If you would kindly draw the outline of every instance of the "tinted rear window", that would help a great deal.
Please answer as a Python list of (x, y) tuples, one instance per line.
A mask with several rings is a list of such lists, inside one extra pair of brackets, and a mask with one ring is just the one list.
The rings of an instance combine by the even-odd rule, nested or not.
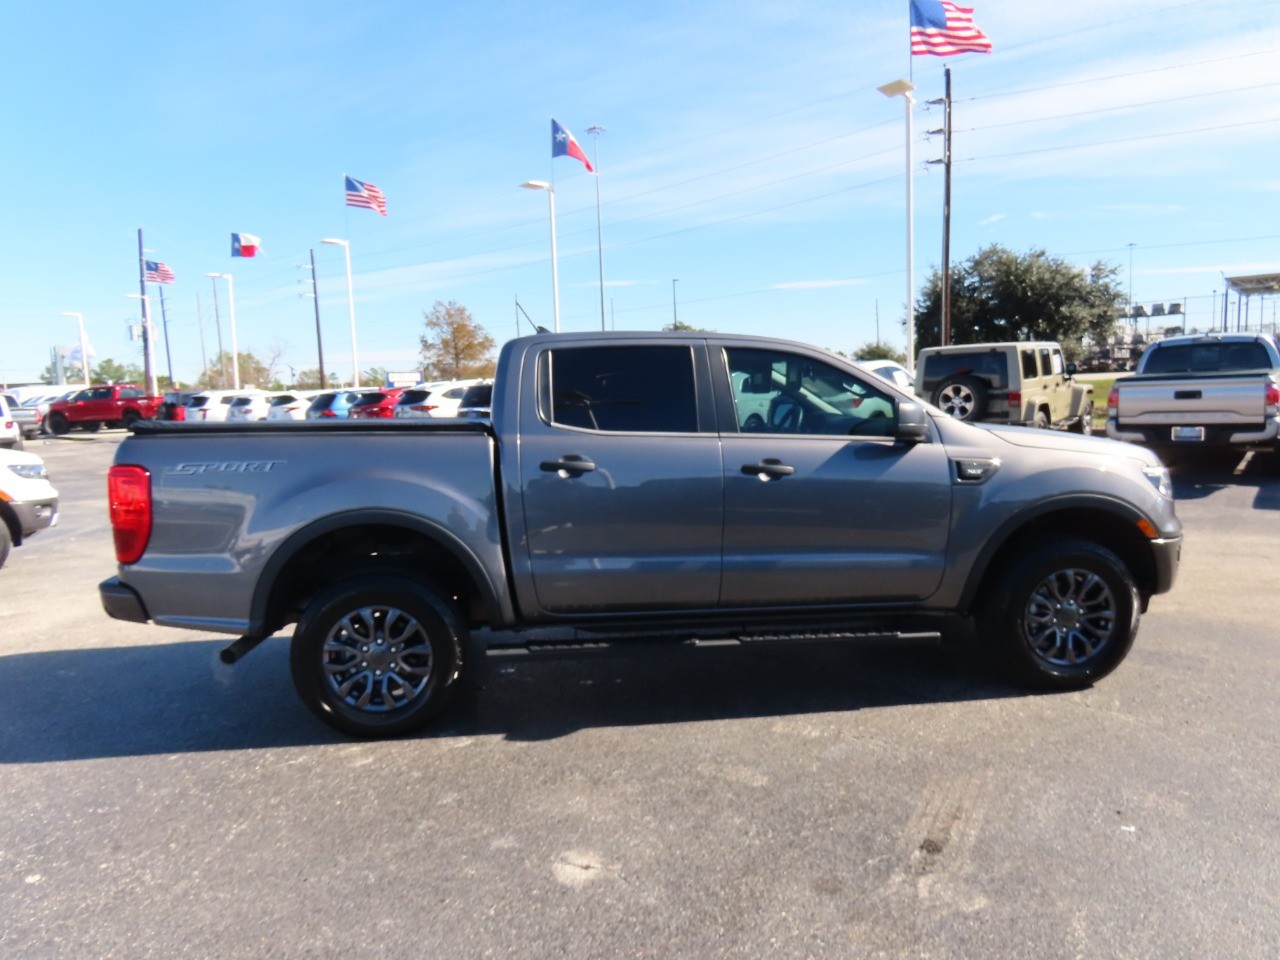
[(271, 406), (280, 406), (290, 404), (299, 399), (291, 395), (282, 395), (271, 399)]
[(247, 406), (253, 402), (253, 398), (247, 397), (238, 397), (231, 401), (231, 405), (236, 407)]
[(203, 396), (195, 396), (190, 398), (189, 398), (186, 405), (193, 408), (199, 408), (205, 406), (210, 398)]
[(1269, 353), (1260, 342), (1232, 343), (1206, 342), (1166, 346), (1156, 345), (1148, 349), (1143, 369), (1144, 373), (1187, 373), (1238, 372), (1270, 369), (1271, 362)]
[(377, 404), (386, 399), (386, 395), (381, 393), (374, 393), (361, 396), (355, 400), (352, 406), (365, 406)]
[(336, 394), (326, 393), (318, 396), (311, 402), (311, 409), (323, 410), (329, 408), (336, 398)]
[(924, 372), (924, 387), (927, 392), (951, 376), (966, 375), (978, 377), (992, 387), (999, 389), (1007, 388), (1009, 380), (1006, 354), (996, 351), (983, 350), (968, 352), (933, 354), (926, 357)]
[(491, 405), (492, 385), (481, 385), (468, 388), (462, 397), (460, 406), (464, 407), (487, 406)]
[(429, 391), (423, 390), (407, 390), (401, 396), (398, 403), (404, 405), (420, 404), (427, 399), (429, 395)]

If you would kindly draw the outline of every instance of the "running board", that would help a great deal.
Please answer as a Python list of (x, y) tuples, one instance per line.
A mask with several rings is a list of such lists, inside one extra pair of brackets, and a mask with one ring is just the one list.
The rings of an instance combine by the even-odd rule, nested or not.
[(942, 636), (939, 631), (824, 631), (814, 632), (749, 634), (740, 636), (702, 638), (696, 637), (675, 638), (646, 636), (551, 640), (536, 640), (514, 645), (505, 644), (489, 646), (483, 651), (489, 659), (504, 661), (537, 658), (557, 658), (574, 659), (611, 656), (666, 655), (716, 649), (757, 647), (803, 643), (933, 644), (941, 642)]

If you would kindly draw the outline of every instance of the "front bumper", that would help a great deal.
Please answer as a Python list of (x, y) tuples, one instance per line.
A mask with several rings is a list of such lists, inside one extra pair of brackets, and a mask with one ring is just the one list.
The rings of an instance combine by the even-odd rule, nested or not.
[(9, 506), (16, 516), (24, 538), (30, 536), (39, 531), (55, 525), (58, 519), (58, 497), (37, 500), (17, 501), (10, 502)]
[(99, 589), (101, 602), (106, 613), (115, 619), (133, 622), (145, 623), (151, 620), (141, 598), (135, 590), (121, 582), (118, 577), (112, 577), (100, 583)]
[(1173, 538), (1150, 540), (1155, 566), (1154, 594), (1166, 593), (1173, 588), (1180, 563), (1183, 536)]

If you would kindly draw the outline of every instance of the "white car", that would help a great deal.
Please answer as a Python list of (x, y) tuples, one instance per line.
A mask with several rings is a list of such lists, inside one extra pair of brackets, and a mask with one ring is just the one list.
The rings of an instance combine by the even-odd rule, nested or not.
[(246, 393), (234, 398), (228, 408), (226, 420), (230, 422), (248, 422), (266, 420), (272, 403), (281, 394), (258, 391)]
[(6, 447), (19, 450), (23, 449), (23, 434), (20, 426), (10, 409), (5, 397), (0, 394), (0, 447)]
[(459, 407), (467, 388), (487, 381), (480, 378), (424, 383), (405, 390), (397, 403), (394, 414), (397, 418), (453, 418), (457, 416)]
[(255, 391), (242, 389), (238, 390), (225, 389), (221, 390), (206, 390), (189, 397), (185, 404), (185, 421), (219, 422), (227, 420), (231, 405), (235, 399)]
[(307, 419), (307, 411), (313, 399), (326, 391), (316, 389), (309, 390), (285, 391), (273, 397), (266, 419), (273, 421), (283, 420), (290, 421), (303, 421)]
[(915, 376), (901, 364), (895, 361), (887, 359), (876, 359), (866, 360), (856, 359), (852, 362), (887, 381), (908, 393), (914, 393)]
[(33, 453), (11, 450), (0, 450), (0, 567), (7, 559), (13, 545), (21, 545), (26, 538), (41, 530), (55, 525), (58, 518), (58, 493), (48, 479), (45, 465), (41, 458)]

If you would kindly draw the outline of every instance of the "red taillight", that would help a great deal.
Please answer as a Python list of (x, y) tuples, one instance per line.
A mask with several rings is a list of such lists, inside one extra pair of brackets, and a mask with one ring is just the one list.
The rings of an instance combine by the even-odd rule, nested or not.
[(1010, 390), (1007, 395), (1008, 403), (1010, 409), (1021, 409), (1022, 405), (1022, 394), (1018, 391), (1014, 391)]
[(330, 409), (325, 409), (320, 412), (320, 417), (325, 417), (336, 418), (337, 414)]
[(146, 550), (152, 527), (152, 504), (150, 474), (144, 467), (133, 465), (113, 465), (108, 472), (108, 490), (109, 508), (117, 559), (120, 564), (131, 564), (137, 562)]
[(173, 412), (173, 421), (185, 421), (185, 408), (181, 406), (177, 406)]
[(1108, 392), (1107, 403), (1107, 408), (1108, 416), (1113, 418), (1118, 416), (1118, 411), (1119, 393), (1118, 388), (1114, 387)]
[(426, 405), (416, 404), (410, 406), (410, 410), (411, 409), (418, 412), (428, 412), (433, 408)]
[(1265, 399), (1265, 404), (1268, 409), (1268, 415), (1274, 415), (1280, 408), (1280, 387), (1274, 384), (1268, 384), (1266, 388)]

